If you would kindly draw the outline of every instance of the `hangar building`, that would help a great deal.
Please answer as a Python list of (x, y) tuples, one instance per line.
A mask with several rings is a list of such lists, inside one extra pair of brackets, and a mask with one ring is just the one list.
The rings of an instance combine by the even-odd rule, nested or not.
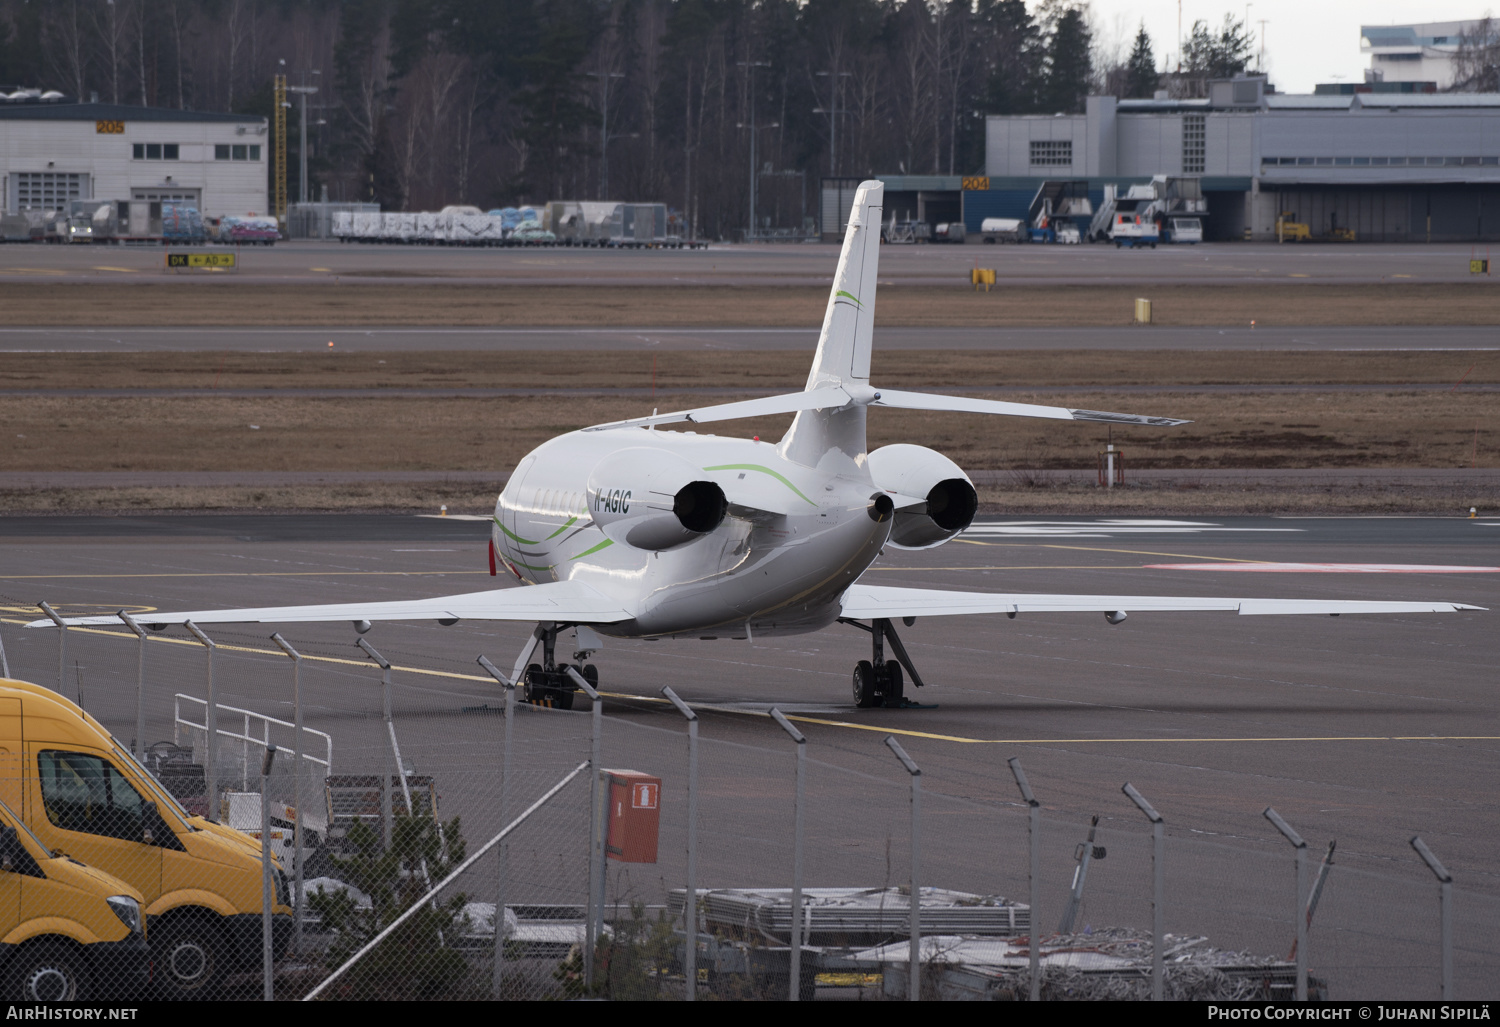
[(206, 217), (268, 213), (268, 129), (265, 117), (70, 101), (64, 97), (43, 98), (34, 94), (0, 95), (0, 173), (4, 211), (51, 210), (77, 199), (184, 203), (197, 207)]
[[(1347, 95), (1282, 95), (1268, 90), (1263, 76), (1211, 82), (1206, 99), (1117, 100), (1113, 97), (1089, 97), (1084, 115), (987, 117), (985, 174), (967, 177), (887, 177), (887, 212), (901, 205), (919, 219), (962, 218), (972, 238), (985, 217), (1026, 218), (1044, 182), (1082, 183), (1097, 210), (1108, 182), (1120, 186), (1148, 182), (1153, 175), (1200, 176), (1208, 213), (1205, 239), (1275, 239), (1277, 216), (1286, 211), (1310, 226), (1314, 236), (1351, 228), (1360, 241), (1487, 241), (1500, 239), (1500, 94), (1377, 92), (1373, 85)], [(853, 196), (845, 179), (824, 181), (824, 237)]]

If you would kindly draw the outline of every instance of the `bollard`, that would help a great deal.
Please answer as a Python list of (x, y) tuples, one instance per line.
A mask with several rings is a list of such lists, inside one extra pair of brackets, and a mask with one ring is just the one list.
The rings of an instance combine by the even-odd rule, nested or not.
[(261, 840), (262, 862), (262, 914), (263, 996), (265, 1001), (272, 1001), (274, 997), (272, 908), (275, 892), (273, 874), (268, 786), (272, 764), (277, 750), (275, 746), (268, 745), (264, 754), (261, 769)]
[(1431, 870), (1440, 883), (1440, 934), (1441, 956), (1441, 988), (1443, 1001), (1454, 1000), (1452, 956), (1452, 918), (1451, 911), (1452, 889), (1452, 876), (1430, 850), (1419, 836), (1413, 836), (1409, 843)]
[(116, 613), (124, 623), (138, 637), (138, 669), (135, 730), (135, 754), (138, 762), (145, 763), (144, 724), (144, 699), (145, 657), (147, 634), (133, 618), (122, 609)]
[(302, 950), (304, 909), (302, 775), (304, 767), (301, 748), (303, 731), (302, 708), (300, 702), (300, 668), (303, 657), (278, 633), (273, 633), (271, 640), (293, 660), (292, 684), (294, 715), (293, 780), (293, 861), (294, 865), (293, 884), (294, 934), (293, 951), (300, 955)]
[(1164, 862), (1164, 819), (1131, 784), (1127, 783), (1121, 789), (1149, 819), (1153, 827), (1153, 918), (1152, 1001), (1164, 1000), (1163, 959), (1164, 931), (1164, 897), (1165, 885)]
[(788, 1001), (799, 1001), (801, 996), (801, 956), (803, 941), (803, 847), (806, 737), (774, 706), (770, 711), (770, 715), (792, 739), (796, 746), (794, 828), (793, 886), (789, 910), (792, 922)]
[[(506, 824), (510, 779), (512, 726), (514, 708), (514, 685), (482, 654), (476, 662), (503, 687), (505, 699), (500, 808), (500, 822)], [(499, 855), (495, 909), (495, 954), (492, 975), (492, 996), (497, 999), (502, 998), (504, 951), (505, 901), (508, 847), (503, 841), (496, 847)]]
[(697, 920), (696, 859), (697, 765), (698, 716), (668, 685), (660, 691), (688, 721), (688, 761), (686, 889), (684, 899), (684, 928), (687, 941), (685, 955), (685, 999), (691, 1002), (696, 1000), (698, 927)]
[(1307, 1001), (1307, 968), (1306, 945), (1307, 918), (1303, 912), (1303, 896), (1306, 891), (1306, 843), (1296, 831), (1280, 817), (1272, 807), (1267, 807), (1263, 814), (1294, 847), (1296, 868), (1296, 893), (1293, 906), (1296, 932), (1296, 972), (1295, 1001)]
[(218, 710), (214, 675), (216, 645), (191, 621), (185, 621), (184, 626), (206, 648), (208, 664), (207, 685), (207, 709), (205, 723), (206, 739), (205, 743), (206, 785), (209, 803), (205, 818), (217, 824), (221, 818), (219, 807), (217, 750), (218, 746), (217, 716)]
[(1029, 943), (1030, 1001), (1038, 1001), (1040, 997), (1040, 971), (1039, 967), (1040, 941), (1038, 933), (1040, 920), (1038, 910), (1040, 899), (1040, 805), (1031, 790), (1018, 758), (1009, 758), (1008, 763), (1022, 796), (1028, 807), (1029, 822), (1030, 864), (1029, 870), (1030, 936)]
[(1138, 324), (1149, 324), (1152, 320), (1151, 300), (1144, 298), (1137, 298), (1135, 301), (1134, 314), (1134, 321)]
[(920, 963), (920, 819), (920, 770), (893, 736), (886, 736), (885, 743), (897, 757), (910, 776), (912, 821), (911, 830), (911, 878), (909, 903), (910, 913), (909, 941), (910, 947), (910, 964), (908, 986), (908, 1001), (919, 1001), (921, 988)]

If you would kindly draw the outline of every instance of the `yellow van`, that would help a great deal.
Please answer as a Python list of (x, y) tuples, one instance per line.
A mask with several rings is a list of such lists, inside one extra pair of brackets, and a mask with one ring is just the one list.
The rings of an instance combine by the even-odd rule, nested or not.
[(144, 930), (141, 893), (116, 877), (63, 856), (54, 856), (9, 808), (0, 803), (0, 973), (6, 1000), (29, 1002), (58, 1002), (97, 998), (132, 998), (144, 990), (149, 978), (149, 956)]
[[(247, 835), (189, 814), (92, 716), (56, 692), (30, 683), (0, 678), (0, 801), (10, 806), (45, 846), (121, 878), (141, 893), (150, 936), (154, 982), (167, 996), (200, 997), (215, 990), (227, 974), (258, 968), (261, 960), (262, 870), (259, 843)], [(275, 871), (274, 954), (279, 958), (291, 936), (291, 914), (286, 877), (279, 867)]]

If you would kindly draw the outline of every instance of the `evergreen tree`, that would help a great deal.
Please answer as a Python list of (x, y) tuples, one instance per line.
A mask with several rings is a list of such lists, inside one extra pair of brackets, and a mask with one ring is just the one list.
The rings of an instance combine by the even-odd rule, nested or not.
[(1159, 81), (1151, 40), (1142, 23), (1137, 34), (1126, 68), (1126, 81), (1125, 96), (1135, 98), (1150, 98), (1153, 94)]
[(1045, 80), (1042, 87), (1042, 111), (1046, 113), (1076, 113), (1082, 111), (1092, 78), (1091, 35), (1080, 6), (1068, 6), (1057, 13), (1055, 24), (1047, 45)]

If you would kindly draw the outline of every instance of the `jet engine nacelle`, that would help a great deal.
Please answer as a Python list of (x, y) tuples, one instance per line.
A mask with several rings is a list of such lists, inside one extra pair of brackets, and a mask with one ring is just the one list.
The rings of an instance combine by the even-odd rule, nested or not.
[(920, 497), (925, 502), (897, 508), (889, 542), (900, 549), (924, 549), (939, 545), (951, 539), (970, 525), (977, 510), (977, 494), (966, 474), (950, 459), (928, 448), (906, 444), (895, 444), (870, 452), (868, 458), (870, 471), (876, 485), (883, 490), (905, 497)]
[(654, 449), (634, 448), (617, 451), (601, 461), (590, 474), (587, 487), (588, 512), (607, 537), (638, 549), (658, 551), (678, 547), (715, 530), (723, 520), (727, 510), (726, 498), (718, 483), (703, 479), (702, 472), (680, 457)]

